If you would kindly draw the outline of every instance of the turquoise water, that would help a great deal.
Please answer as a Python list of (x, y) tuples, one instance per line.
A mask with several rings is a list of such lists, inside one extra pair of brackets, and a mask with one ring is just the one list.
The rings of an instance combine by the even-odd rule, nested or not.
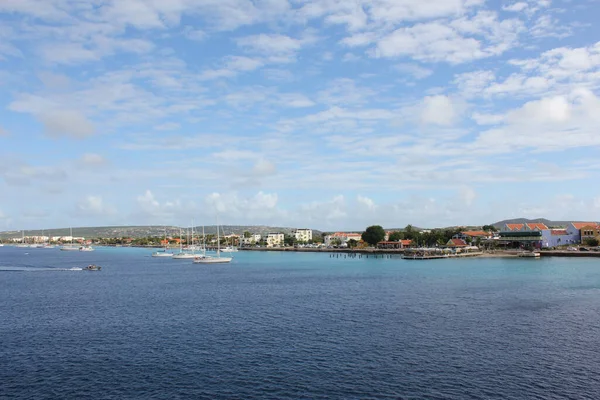
[[(600, 260), (580, 258), (504, 259), (460, 259), (409, 261), (396, 258), (332, 258), (326, 253), (237, 252), (232, 265), (194, 265), (191, 261), (150, 258), (151, 250), (131, 248), (102, 248), (90, 253), (0, 247), (0, 398), (88, 398), (92, 399), (153, 398), (301, 398), (554, 399), (595, 399), (600, 391)], [(76, 270), (91, 263), (103, 266), (100, 272)]]

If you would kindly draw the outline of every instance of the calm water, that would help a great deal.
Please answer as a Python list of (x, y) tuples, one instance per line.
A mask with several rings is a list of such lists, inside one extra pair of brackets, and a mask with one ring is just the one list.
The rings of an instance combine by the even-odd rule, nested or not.
[[(190, 260), (169, 260), (148, 258), (151, 251), (138, 249), (100, 249), (92, 253), (0, 247), (0, 398), (14, 399), (219, 399), (223, 398), (316, 399), (390, 398), (399, 399), (598, 399), (600, 388), (600, 259), (545, 259), (537, 260), (493, 259), (406, 261), (398, 259), (330, 259), (328, 254), (307, 254), (240, 252), (230, 266), (193, 265)], [(100, 272), (68, 270), (94, 262), (104, 267)]]

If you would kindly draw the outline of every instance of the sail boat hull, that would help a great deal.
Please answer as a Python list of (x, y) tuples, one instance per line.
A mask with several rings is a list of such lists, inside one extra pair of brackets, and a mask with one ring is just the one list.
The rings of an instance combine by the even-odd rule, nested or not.
[(156, 252), (152, 254), (152, 257), (160, 257), (167, 258), (171, 258), (175, 255), (173, 253), (163, 252)]
[(194, 259), (199, 256), (197, 254), (187, 253), (179, 253), (181, 254), (176, 254), (171, 258), (176, 259)]
[(79, 247), (73, 246), (64, 246), (59, 248), (61, 249), (59, 250), (64, 251), (79, 251)]
[(197, 264), (212, 264), (229, 263), (232, 261), (232, 257), (216, 257), (206, 256), (204, 257), (196, 257), (193, 262)]

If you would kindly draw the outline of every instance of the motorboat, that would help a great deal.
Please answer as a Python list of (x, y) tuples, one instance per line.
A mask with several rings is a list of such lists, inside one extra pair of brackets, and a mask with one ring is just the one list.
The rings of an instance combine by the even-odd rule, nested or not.
[(101, 270), (101, 266), (95, 265), (96, 264), (91, 264), (86, 267), (82, 268), (83, 270), (94, 271), (99, 271)]
[(171, 258), (175, 255), (171, 251), (164, 250), (155, 251), (157, 252), (152, 253), (152, 257), (156, 257)]
[(94, 251), (95, 249), (93, 247), (89, 246), (81, 246), (79, 249), (79, 251), (86, 252)]

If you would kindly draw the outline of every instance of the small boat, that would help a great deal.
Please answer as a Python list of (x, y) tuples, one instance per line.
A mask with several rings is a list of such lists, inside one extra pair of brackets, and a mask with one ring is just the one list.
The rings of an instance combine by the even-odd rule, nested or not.
[(83, 268), (83, 270), (94, 271), (100, 271), (101, 269), (101, 267), (94, 264), (91, 264), (86, 267)]
[(81, 246), (79, 249), (79, 251), (88, 252), (96, 250), (93, 247), (89, 246)]
[(226, 252), (230, 253), (233, 252), (238, 252), (238, 248), (236, 247), (231, 246), (227, 246), (220, 250), (222, 252)]
[(538, 252), (532, 251), (525, 251), (518, 254), (518, 257), (531, 258), (538, 258), (542, 255)]

